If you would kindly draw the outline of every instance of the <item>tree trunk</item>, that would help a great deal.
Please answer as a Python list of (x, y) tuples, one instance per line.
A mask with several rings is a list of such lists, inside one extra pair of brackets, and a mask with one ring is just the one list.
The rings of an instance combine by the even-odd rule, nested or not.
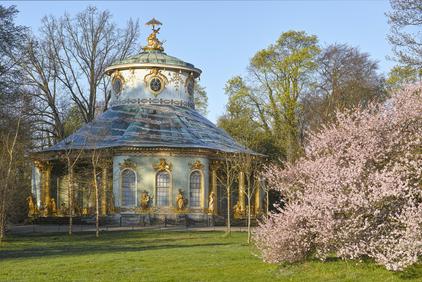
[(247, 240), (248, 244), (250, 244), (251, 238), (251, 195), (248, 195), (248, 224), (247, 228), (248, 232), (248, 236)]
[(20, 127), (20, 123), (21, 119), (19, 118), (17, 123), (15, 135), (13, 139), (13, 141), (10, 148), (8, 146), (6, 149), (8, 152), (9, 159), (6, 176), (5, 180), (5, 184), (3, 188), (2, 195), (0, 211), (1, 212), (0, 217), (0, 241), (1, 243), (4, 239), (6, 235), (6, 221), (7, 223), (6, 208), (7, 201), (6, 199), (8, 195), (9, 183), (10, 175), (12, 171), (12, 167), (14, 159), (14, 150), (16, 143)]
[(95, 198), (96, 216), (96, 236), (98, 239), (99, 235), (99, 196), (98, 185), (96, 175), (96, 167), (94, 164), (93, 169), (93, 173), (95, 194)]
[(231, 223), (230, 218), (231, 212), (230, 208), (231, 210), (231, 189), (229, 180), (228, 179), (226, 183), (227, 197), (227, 234), (230, 235), (231, 233)]
[(70, 166), (70, 160), (68, 163), (69, 166), (68, 171), (69, 176), (68, 191), (69, 210), (69, 223), (68, 234), (71, 235), (72, 235), (73, 214), (73, 209), (74, 211), (73, 204), (73, 167)]

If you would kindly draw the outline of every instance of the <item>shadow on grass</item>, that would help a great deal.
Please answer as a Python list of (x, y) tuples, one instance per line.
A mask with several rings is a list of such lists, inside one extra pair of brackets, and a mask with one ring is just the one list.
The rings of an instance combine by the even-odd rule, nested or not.
[(395, 275), (404, 280), (414, 280), (418, 279), (419, 282), (422, 277), (422, 264), (416, 264), (405, 269), (404, 271), (395, 273)]
[(104, 245), (104, 246), (97, 244), (93, 245), (85, 244), (81, 246), (63, 246), (47, 247), (27, 248), (19, 250), (10, 250), (0, 251), (0, 261), (9, 259), (18, 258), (40, 257), (61, 255), (59, 256), (73, 255), (96, 254), (118, 252), (134, 252), (165, 249), (185, 248), (208, 247), (214, 247), (218, 246), (229, 245), (229, 243), (205, 243), (203, 244), (165, 244), (145, 246), (137, 246), (117, 245), (112, 246)]
[(64, 235), (63, 233), (49, 234), (41, 234), (21, 235), (9, 237), (7, 243), (11, 244), (4, 249), (0, 248), (0, 261), (17, 258), (27, 258), (34, 257), (78, 255), (91, 254), (101, 254), (117, 252), (134, 252), (154, 250), (183, 248), (212, 247), (230, 245), (234, 243), (228, 242), (223, 243), (211, 242), (202, 243), (197, 241), (205, 240), (210, 237), (210, 234), (197, 236), (187, 236), (184, 234), (173, 232), (120, 232), (104, 233), (98, 238), (92, 233), (83, 232), (72, 236)]

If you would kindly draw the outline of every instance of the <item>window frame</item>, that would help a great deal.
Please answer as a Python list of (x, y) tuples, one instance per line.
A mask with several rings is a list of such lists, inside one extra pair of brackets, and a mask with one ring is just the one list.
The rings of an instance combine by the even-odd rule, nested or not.
[[(188, 178), (189, 196), (189, 204), (188, 202), (189, 208), (196, 210), (194, 209), (203, 209), (204, 207), (204, 184), (205, 186), (204, 179), (204, 172), (200, 169), (195, 169), (191, 170), (189, 175)], [(199, 199), (199, 206), (193, 207), (191, 205), (191, 196), (190, 198), (191, 192), (191, 176), (193, 172), (198, 172), (200, 176), (200, 183), (199, 188), (200, 186)]]
[[(123, 208), (134, 208), (138, 207), (138, 193), (137, 188), (138, 177), (137, 173), (134, 169), (130, 168), (122, 168), (120, 172), (120, 201), (121, 205), (119, 205)], [(127, 206), (123, 205), (123, 174), (125, 170), (133, 172), (135, 176), (135, 184), (134, 191), (135, 205), (133, 206)]]
[[(160, 208), (169, 208), (173, 206), (172, 196), (173, 192), (172, 175), (171, 171), (169, 170), (163, 169), (165, 170), (160, 170), (156, 172), (155, 177), (155, 192), (154, 203), (155, 207)], [(164, 206), (159, 206), (158, 203), (158, 177), (160, 173), (167, 173), (169, 177), (168, 184), (168, 205)]]

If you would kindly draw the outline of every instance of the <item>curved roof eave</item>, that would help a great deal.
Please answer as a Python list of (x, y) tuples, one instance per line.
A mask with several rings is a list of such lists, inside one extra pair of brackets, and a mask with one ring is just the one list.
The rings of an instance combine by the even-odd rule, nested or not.
[(200, 76), (202, 72), (200, 69), (181, 66), (168, 64), (152, 63), (128, 63), (124, 64), (120, 64), (112, 65), (108, 67), (105, 69), (105, 73), (109, 75), (113, 70), (131, 69), (133, 68), (137, 69), (157, 67), (162, 68), (178, 70), (184, 70), (189, 71), (194, 73), (195, 78)]

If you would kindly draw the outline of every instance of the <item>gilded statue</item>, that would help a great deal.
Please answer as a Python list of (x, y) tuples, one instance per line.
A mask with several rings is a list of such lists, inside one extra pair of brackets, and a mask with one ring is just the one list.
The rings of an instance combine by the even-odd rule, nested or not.
[(211, 192), (209, 196), (208, 213), (211, 214), (215, 214), (215, 207), (216, 197), (214, 192)]
[(63, 215), (67, 215), (65, 214), (69, 211), (68, 210), (66, 206), (65, 203), (61, 203), (60, 208), (60, 214)]
[(163, 51), (164, 49), (162, 46), (162, 42), (157, 38), (157, 34), (159, 34), (159, 32), (160, 28), (155, 29), (154, 27), (152, 30), (152, 33), (148, 36), (147, 41), (148, 45), (144, 47), (144, 50), (158, 50)]
[(140, 201), (140, 205), (142, 210), (147, 210), (149, 208), (151, 200), (152, 197), (149, 195), (147, 191), (143, 191), (145, 192), (142, 192)]
[(32, 193), (27, 197), (28, 207), (28, 217), (33, 217), (38, 213), (37, 208), (34, 201), (34, 197), (33, 197)]
[(114, 195), (115, 194), (111, 193), (110, 200), (108, 202), (108, 213), (114, 213), (115, 211), (114, 199)]
[(242, 218), (243, 214), (243, 212), (241, 208), (241, 204), (240, 201), (236, 201), (238, 202), (234, 205), (233, 209), (234, 211), (234, 217), (237, 218)]
[(184, 197), (183, 192), (180, 188), (177, 196), (176, 197), (177, 210), (180, 211), (184, 210), (186, 207), (187, 201), (188, 200)]
[(56, 203), (54, 198), (51, 198), (50, 201), (50, 206), (49, 210), (50, 210), (52, 215), (57, 215), (57, 208)]

